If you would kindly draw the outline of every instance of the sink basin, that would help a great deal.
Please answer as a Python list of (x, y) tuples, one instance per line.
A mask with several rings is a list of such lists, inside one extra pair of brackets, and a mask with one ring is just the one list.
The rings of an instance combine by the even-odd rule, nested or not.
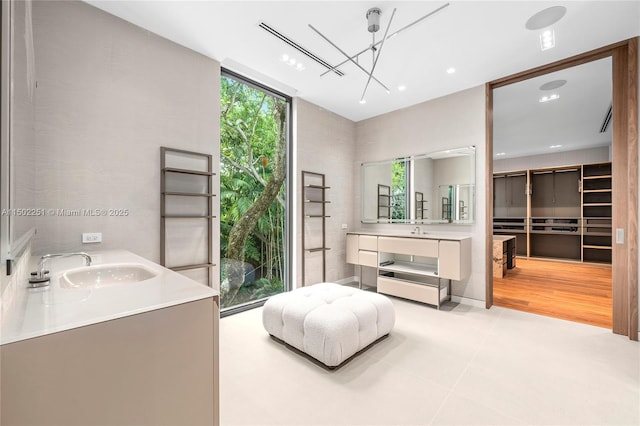
[(59, 281), (62, 288), (95, 288), (134, 283), (143, 281), (156, 277), (157, 273), (152, 271), (141, 264), (129, 263), (131, 264), (107, 264), (91, 266), (69, 270), (62, 274)]

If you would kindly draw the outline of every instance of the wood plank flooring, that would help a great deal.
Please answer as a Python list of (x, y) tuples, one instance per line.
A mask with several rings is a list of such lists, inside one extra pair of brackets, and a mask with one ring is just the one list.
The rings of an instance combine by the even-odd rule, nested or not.
[(612, 274), (610, 265), (583, 264), (517, 257), (516, 268), (509, 270), (503, 279), (494, 278), (494, 305), (593, 325), (612, 329)]

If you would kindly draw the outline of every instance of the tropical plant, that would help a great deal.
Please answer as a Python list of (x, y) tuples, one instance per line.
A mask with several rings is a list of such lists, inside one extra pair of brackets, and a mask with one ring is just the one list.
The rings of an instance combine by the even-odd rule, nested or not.
[[(221, 295), (223, 307), (241, 303), (248, 297), (261, 298), (281, 291), (284, 274), (285, 184), (286, 172), (286, 117), (287, 103), (262, 91), (223, 75), (221, 82), (221, 171), (220, 175), (221, 239), (221, 257), (226, 259), (221, 272)], [(250, 275), (256, 278), (252, 283), (247, 281), (247, 265), (251, 265), (253, 271)]]

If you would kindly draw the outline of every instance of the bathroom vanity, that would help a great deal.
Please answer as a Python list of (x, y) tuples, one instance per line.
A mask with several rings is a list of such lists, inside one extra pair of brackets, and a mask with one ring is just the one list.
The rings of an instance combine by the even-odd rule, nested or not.
[(463, 280), (469, 277), (471, 270), (471, 237), (450, 234), (395, 234), (367, 232), (347, 233), (346, 246), (346, 255), (347, 263), (368, 267), (377, 268), (377, 292), (413, 300), (439, 307), (443, 301), (450, 299), (451, 294), (450, 285), (451, 280)]
[[(42, 288), (28, 288), (25, 276), (3, 298), (1, 349), (1, 425), (97, 425), (163, 425), (218, 424), (218, 337), (219, 305), (218, 292), (127, 251), (109, 251), (91, 255), (94, 266), (84, 267), (70, 259), (51, 263), (51, 284)], [(151, 275), (133, 276), (131, 270), (144, 270)]]

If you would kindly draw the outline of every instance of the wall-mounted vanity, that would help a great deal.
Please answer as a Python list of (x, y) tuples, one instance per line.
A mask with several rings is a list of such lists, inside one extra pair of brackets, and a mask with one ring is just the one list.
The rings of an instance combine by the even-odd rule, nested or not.
[(475, 147), (461, 148), (362, 164), (362, 223), (395, 223), (428, 224), (449, 223), (470, 224), (475, 222)]
[(468, 278), (471, 272), (471, 237), (445, 234), (418, 234), (412, 235), (359, 232), (361, 233), (347, 233), (346, 252), (347, 263), (375, 268), (377, 272), (376, 284), (378, 292), (413, 300), (439, 307), (442, 302), (451, 298), (450, 280), (460, 281)]

